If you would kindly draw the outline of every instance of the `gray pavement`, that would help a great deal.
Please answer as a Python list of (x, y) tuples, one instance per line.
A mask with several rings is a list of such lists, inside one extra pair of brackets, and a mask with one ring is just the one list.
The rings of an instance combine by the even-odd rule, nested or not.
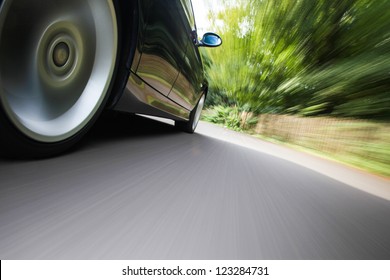
[[(119, 115), (103, 119), (76, 149), (59, 157), (37, 161), (11, 161), (0, 158), (0, 259), (390, 259), (390, 203), (387, 197), (389, 181), (326, 161), (201, 122), (196, 134), (192, 135), (176, 132), (170, 125), (143, 118)], [(358, 180), (366, 189), (370, 185), (381, 190), (370, 194), (352, 186)]]

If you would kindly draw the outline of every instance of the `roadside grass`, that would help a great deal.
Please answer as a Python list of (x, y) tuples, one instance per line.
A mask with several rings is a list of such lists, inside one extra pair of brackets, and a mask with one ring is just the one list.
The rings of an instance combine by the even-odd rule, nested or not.
[[(270, 114), (255, 116), (249, 113), (239, 113), (227, 109), (224, 111), (227, 115), (225, 118), (221, 109), (216, 112), (210, 108), (204, 112), (203, 120), (219, 124), (231, 129), (240, 131), (271, 142), (285, 145), (298, 150), (314, 154), (352, 166), (370, 173), (390, 178), (390, 124), (385, 122), (379, 122), (355, 119), (345, 119), (325, 117), (304, 117), (285, 115), (274, 115)], [(235, 125), (229, 128), (230, 123)], [(235, 116), (236, 120), (232, 120)]]
[(317, 149), (309, 148), (309, 145), (305, 146), (298, 145), (291, 143), (279, 140), (275, 138), (268, 137), (261, 135), (245, 132), (257, 138), (270, 142), (281, 145), (287, 146), (293, 149), (311, 154), (347, 165), (364, 171), (373, 174), (381, 176), (381, 177), (390, 178), (389, 164), (383, 164), (374, 160), (368, 160), (360, 155), (358, 156), (351, 154), (332, 154)]

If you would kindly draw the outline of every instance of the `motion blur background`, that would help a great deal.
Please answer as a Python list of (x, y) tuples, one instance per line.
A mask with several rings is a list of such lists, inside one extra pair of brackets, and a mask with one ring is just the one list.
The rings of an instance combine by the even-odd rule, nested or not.
[[(33, 161), (0, 159), (0, 259), (26, 259), (181, 260), (260, 260), (298, 259), (311, 260), (388, 260), (390, 256), (390, 96), (390, 0), (315, 0), (193, 0), (200, 36), (207, 31), (217, 31), (225, 42), (220, 48), (211, 49), (201, 48), (210, 84), (204, 119), (230, 129), (201, 121), (195, 134), (180, 133), (173, 125), (136, 115), (106, 112), (79, 145), (62, 156)], [(268, 142), (249, 137), (246, 133), (330, 157), (367, 170), (381, 177)]]
[(217, 31), (224, 40), (223, 46), (213, 50), (202, 49), (210, 83), (205, 120), (222, 124), (232, 129), (245, 131), (269, 139), (305, 148), (386, 177), (390, 175), (390, 1), (353, 0), (325, 1), (301, 0), (297, 1), (283, 0), (205, 0), (193, 1), (200, 31)]

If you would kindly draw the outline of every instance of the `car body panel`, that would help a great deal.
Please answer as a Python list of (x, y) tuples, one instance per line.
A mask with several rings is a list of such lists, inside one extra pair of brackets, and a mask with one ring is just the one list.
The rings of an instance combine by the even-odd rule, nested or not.
[(167, 96), (175, 83), (181, 67), (181, 62), (184, 58), (188, 41), (184, 37), (185, 29), (182, 24), (178, 24), (178, 20), (181, 15), (177, 6), (177, 0), (170, 1), (154, 0), (148, 7), (148, 19), (147, 19), (141, 58), (136, 74), (146, 82), (161, 93)]
[[(159, 0), (138, 1), (138, 12), (139, 16), (137, 40), (130, 71), (131, 71), (126, 86), (117, 103), (113, 108), (116, 110), (167, 117), (180, 120), (188, 120), (190, 113), (198, 102), (202, 94), (207, 92), (207, 82), (204, 77), (202, 61), (197, 45), (195, 20), (190, 0), (173, 0), (169, 1)], [(143, 104), (129, 104), (129, 102), (139, 103)]]
[(168, 118), (175, 120), (188, 120), (190, 112), (157, 91), (135, 74), (131, 73), (126, 87), (121, 98), (115, 106), (115, 110), (120, 111), (144, 114)]
[(190, 42), (190, 44), (188, 45), (179, 76), (176, 83), (169, 96), (171, 98), (176, 101), (182, 106), (191, 111), (196, 103), (197, 104), (202, 92), (206, 91), (207, 83), (204, 77), (204, 73), (202, 65), (202, 60), (198, 48), (194, 46), (195, 42)]

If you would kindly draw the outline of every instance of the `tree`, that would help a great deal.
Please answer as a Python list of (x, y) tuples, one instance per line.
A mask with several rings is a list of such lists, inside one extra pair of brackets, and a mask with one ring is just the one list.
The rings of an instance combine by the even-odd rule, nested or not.
[(285, 0), (224, 0), (224, 9), (211, 16), (214, 20), (214, 28), (224, 37), (224, 45), (219, 49), (207, 53), (213, 63), (208, 67), (208, 73), (211, 84), (210, 91), (227, 105), (235, 104), (238, 108), (259, 113), (267, 112), (309, 115), (330, 114), (337, 116), (360, 117), (386, 119), (390, 119), (390, 68), (390, 1), (348, 0), (333, 1), (321, 0), (316, 1), (308, 0), (293, 1)]

